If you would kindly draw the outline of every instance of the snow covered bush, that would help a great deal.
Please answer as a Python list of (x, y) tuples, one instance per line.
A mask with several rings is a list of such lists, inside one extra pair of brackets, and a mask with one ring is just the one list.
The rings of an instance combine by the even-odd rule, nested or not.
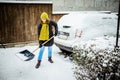
[(82, 42), (78, 45), (80, 46), (74, 49), (74, 51), (73, 58), (76, 65), (74, 74), (75, 74), (76, 79), (79, 80), (119, 80), (120, 78), (120, 51), (119, 49), (117, 50), (114, 49), (114, 46), (116, 38), (114, 37), (104, 36), (106, 37), (100, 37), (93, 40), (90, 40), (86, 42)]

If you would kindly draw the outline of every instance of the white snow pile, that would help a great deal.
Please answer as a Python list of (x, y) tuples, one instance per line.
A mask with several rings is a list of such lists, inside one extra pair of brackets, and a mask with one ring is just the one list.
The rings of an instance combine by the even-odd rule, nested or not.
[(29, 46), (14, 48), (16, 47), (10, 48), (5, 48), (7, 49), (1, 48), (0, 49), (0, 80), (75, 80), (73, 71), (72, 67), (73, 69), (73, 63), (69, 61), (70, 60), (63, 58), (65, 57), (58, 54), (59, 50), (60, 51), (54, 44), (53, 49), (53, 59), (54, 63), (52, 64), (48, 62), (47, 52), (47, 48), (46, 47), (45, 51), (43, 55), (43, 58), (40, 68), (36, 69), (35, 66), (37, 62), (37, 59), (39, 51), (38, 49), (34, 54), (36, 55), (35, 58), (30, 61), (23, 61), (18, 58), (15, 54), (26, 49), (30, 51), (30, 52), (35, 51), (33, 50), (37, 48), (37, 46)]
[[(120, 49), (116, 50), (114, 49), (116, 41), (116, 38), (115, 37), (105, 36), (104, 37), (100, 37), (95, 39), (84, 42), (84, 41), (77, 45), (80, 45), (74, 49), (74, 53), (73, 58), (75, 62), (76, 66), (75, 68), (75, 72), (74, 73), (77, 80), (119, 80), (120, 78)], [(120, 40), (118, 41), (120, 42)], [(120, 45), (120, 43), (118, 44)]]

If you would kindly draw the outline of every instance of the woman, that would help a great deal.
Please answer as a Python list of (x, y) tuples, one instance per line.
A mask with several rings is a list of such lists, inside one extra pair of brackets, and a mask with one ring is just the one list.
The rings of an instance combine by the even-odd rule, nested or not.
[(48, 61), (51, 63), (53, 63), (52, 56), (52, 46), (54, 42), (54, 38), (53, 38), (49, 41), (43, 46), (42, 45), (45, 41), (49, 40), (51, 37), (55, 35), (56, 36), (58, 32), (58, 27), (56, 22), (50, 20), (47, 13), (45, 12), (43, 12), (40, 16), (41, 22), (38, 26), (38, 33), (39, 45), (40, 49), (38, 59), (38, 61), (35, 67), (35, 68), (39, 68), (40, 64), (41, 64), (42, 58), (44, 51), (45, 47), (48, 47)]

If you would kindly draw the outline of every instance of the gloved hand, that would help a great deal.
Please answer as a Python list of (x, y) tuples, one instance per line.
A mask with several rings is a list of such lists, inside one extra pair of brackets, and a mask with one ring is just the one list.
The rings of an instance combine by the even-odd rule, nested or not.
[(58, 35), (54, 32), (53, 31), (53, 36), (57, 36)]
[(43, 47), (41, 46), (43, 45), (39, 44), (39, 48)]
[(42, 44), (40, 40), (39, 42), (39, 48), (43, 47), (42, 46)]

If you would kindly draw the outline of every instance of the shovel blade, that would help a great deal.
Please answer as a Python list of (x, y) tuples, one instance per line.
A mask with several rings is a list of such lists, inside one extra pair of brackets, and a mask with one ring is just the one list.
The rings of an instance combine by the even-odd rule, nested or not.
[(26, 49), (27, 50), (24, 50), (16, 54), (17, 57), (24, 61), (29, 61), (33, 59), (35, 55)]

